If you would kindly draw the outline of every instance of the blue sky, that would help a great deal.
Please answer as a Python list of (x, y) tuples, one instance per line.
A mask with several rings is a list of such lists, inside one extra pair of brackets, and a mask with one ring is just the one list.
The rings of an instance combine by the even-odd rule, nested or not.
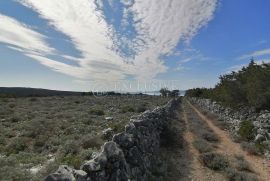
[(132, 91), (155, 90), (165, 86), (172, 88), (186, 89), (196, 87), (213, 87), (218, 81), (219, 75), (238, 69), (248, 63), (252, 56), (259, 62), (270, 62), (270, 0), (264, 0), (159, 0), (66, 0), (2, 0), (0, 6), (0, 86), (19, 87), (30, 87), (80, 91), (95, 90), (125, 90)]

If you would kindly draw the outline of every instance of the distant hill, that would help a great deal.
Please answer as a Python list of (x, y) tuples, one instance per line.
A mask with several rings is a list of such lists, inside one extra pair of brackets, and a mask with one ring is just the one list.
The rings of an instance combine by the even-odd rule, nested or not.
[(0, 87), (0, 95), (2, 95), (20, 97), (37, 96), (37, 97), (50, 96), (75, 96), (82, 95), (82, 92), (63, 91), (53, 90), (44, 89), (34, 88), (13, 87), (12, 87)]

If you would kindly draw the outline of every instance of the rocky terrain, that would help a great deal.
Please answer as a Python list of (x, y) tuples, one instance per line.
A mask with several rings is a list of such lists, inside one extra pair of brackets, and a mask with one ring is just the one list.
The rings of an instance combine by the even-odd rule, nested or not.
[(245, 107), (238, 110), (234, 110), (230, 108), (226, 108), (222, 106), (216, 102), (209, 99), (205, 99), (191, 98), (191, 101), (197, 105), (202, 109), (206, 111), (210, 111), (210, 112), (215, 114), (220, 120), (225, 122), (228, 126), (228, 131), (230, 131), (233, 136), (238, 137), (242, 135), (239, 135), (239, 130), (245, 126), (242, 122), (250, 121), (252, 124), (252, 129), (246, 131), (249, 131), (248, 139), (244, 141), (249, 141), (266, 148), (263, 150), (266, 155), (269, 155), (270, 145), (270, 111), (261, 111), (260, 113), (256, 113), (253, 109), (247, 108)]
[(0, 180), (7, 181), (33, 181), (43, 180), (48, 181), (144, 181), (236, 181), (268, 181), (270, 177), (270, 162), (267, 157), (269, 140), (269, 114), (266, 110), (260, 113), (247, 109), (233, 110), (206, 99), (184, 98), (175, 99), (151, 96), (120, 97), (114, 96), (108, 97), (76, 96), (74, 97), (58, 97), (2, 99), (1, 116), (1, 135)]
[(169, 122), (170, 117), (172, 117), (178, 105), (179, 101), (175, 100), (171, 100), (167, 105), (157, 108), (151, 112), (149, 111), (132, 118), (129, 123), (125, 127), (125, 131), (121, 133), (114, 135), (112, 140), (104, 144), (102, 151), (95, 156), (92, 160), (87, 161), (80, 166), (81, 170), (75, 170), (67, 166), (60, 166), (56, 172), (48, 176), (44, 181), (73, 180), (78, 180), (83, 181), (89, 180), (93, 181), (116, 180), (147, 180), (150, 178), (158, 180), (160, 178), (153, 174), (154, 169), (159, 162), (159, 155), (161, 138), (159, 138)]
[(82, 163), (93, 155), (106, 141), (111, 140), (113, 134), (119, 133), (125, 130), (125, 126), (129, 121), (130, 117), (138, 115), (147, 110), (151, 110), (168, 102), (169, 98), (146, 96), (138, 96), (127, 95), (123, 96), (104, 96), (100, 97), (90, 96), (64, 96), (42, 97), (8, 98), (0, 98), (0, 181), (15, 181), (41, 180), (54, 171), (62, 164), (66, 164), (78, 170)]

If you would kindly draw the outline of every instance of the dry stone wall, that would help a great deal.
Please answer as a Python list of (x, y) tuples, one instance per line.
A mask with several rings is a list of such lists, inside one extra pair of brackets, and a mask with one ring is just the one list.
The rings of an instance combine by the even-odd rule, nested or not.
[(261, 111), (260, 113), (256, 113), (253, 109), (249, 108), (241, 108), (237, 111), (234, 110), (229, 108), (226, 108), (222, 106), (216, 102), (209, 99), (190, 98), (190, 102), (194, 103), (204, 110), (209, 111), (213, 113), (218, 116), (221, 120), (225, 121), (230, 126), (229, 130), (232, 134), (237, 135), (237, 133), (240, 127), (240, 123), (245, 120), (251, 120), (255, 128), (255, 132), (256, 136), (255, 137), (254, 142), (261, 142), (265, 145), (270, 149), (270, 112), (268, 111)]
[(152, 174), (151, 170), (155, 167), (159, 159), (160, 137), (162, 132), (169, 123), (170, 118), (174, 115), (174, 112), (178, 106), (180, 100), (172, 99), (169, 103), (162, 107), (159, 107), (152, 111), (148, 111), (130, 120), (129, 124), (125, 126), (125, 131), (119, 134), (114, 135), (112, 141), (105, 143), (101, 150), (94, 159), (87, 161), (82, 165), (80, 170), (76, 170), (64, 165), (59, 167), (57, 171), (46, 178), (45, 181), (119, 181), (125, 181), (129, 180), (140, 181), (146, 181)]

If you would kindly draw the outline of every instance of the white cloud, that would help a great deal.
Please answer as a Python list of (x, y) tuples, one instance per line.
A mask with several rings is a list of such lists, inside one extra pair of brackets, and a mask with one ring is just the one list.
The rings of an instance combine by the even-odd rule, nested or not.
[[(138, 34), (138, 36), (126, 44), (136, 52), (135, 56), (129, 59), (124, 58), (116, 51), (119, 40), (115, 39), (115, 29), (106, 22), (103, 12), (97, 8), (95, 1), (83, 0), (48, 0), (44, 1), (30, 0), (18, 0), (19, 2), (39, 13), (41, 17), (45, 19), (57, 30), (65, 34), (70, 38), (77, 50), (81, 52), (81, 58), (77, 59), (79, 66), (72, 66), (46, 58), (44, 54), (48, 52), (52, 52), (44, 42), (41, 44), (36, 43), (37, 51), (43, 50), (43, 55), (30, 56), (54, 70), (63, 73), (82, 79), (90, 80), (101, 79), (106, 79), (114, 80), (125, 79), (125, 75), (132, 75), (139, 79), (152, 79), (158, 74), (166, 71), (167, 69), (160, 56), (172, 53), (179, 42), (191, 40), (197, 33), (201, 27), (205, 26), (212, 18), (217, 5), (217, 0), (139, 0), (129, 1), (131, 0), (121, 0), (127, 6), (125, 11), (133, 12), (134, 18), (134, 26)], [(43, 39), (42, 35), (38, 34), (38, 41)], [(74, 57), (63, 56), (68, 59), (74, 60)], [(33, 37), (37, 36), (31, 32), (28, 36)], [(18, 46), (15, 41), (9, 43), (9, 44)], [(103, 6), (103, 2), (99, 0), (99, 6)], [(22, 37), (28, 37), (25, 33)]]
[(249, 59), (252, 57), (255, 57), (267, 55), (270, 55), (270, 49), (263, 49), (265, 50), (261, 50), (253, 52), (249, 54), (243, 55), (237, 58), (240, 60)]
[(46, 42), (46, 37), (41, 34), (37, 32), (32, 30), (31, 28), (24, 24), (19, 22), (16, 20), (10, 17), (0, 14), (0, 42), (7, 44), (8, 44), (8, 47), (14, 50), (31, 53), (34, 54), (49, 54), (53, 52), (54, 50), (53, 48), (49, 48), (49, 46)]
[(134, 1), (135, 0), (120, 0), (121, 3), (127, 6), (129, 6), (133, 5)]
[[(158, 0), (160, 1), (152, 0), (136, 0), (134, 4), (131, 8), (135, 15), (135, 21), (140, 22), (135, 25), (138, 32), (142, 32), (140, 38), (146, 41), (147, 48), (145, 49), (135, 58), (134, 63), (140, 67), (138, 71), (142, 76), (147, 75), (147, 77), (154, 77), (157, 73), (166, 71), (166, 67), (162, 63), (159, 56), (166, 54), (171, 54), (179, 42), (180, 41), (189, 41), (198, 31), (201, 27), (205, 25), (213, 18), (213, 14), (217, 4), (217, 0)], [(145, 60), (148, 60), (156, 65), (158, 65), (146, 74), (142, 71), (146, 71), (141, 67), (145, 67)], [(150, 63), (149, 66), (153, 66)]]

